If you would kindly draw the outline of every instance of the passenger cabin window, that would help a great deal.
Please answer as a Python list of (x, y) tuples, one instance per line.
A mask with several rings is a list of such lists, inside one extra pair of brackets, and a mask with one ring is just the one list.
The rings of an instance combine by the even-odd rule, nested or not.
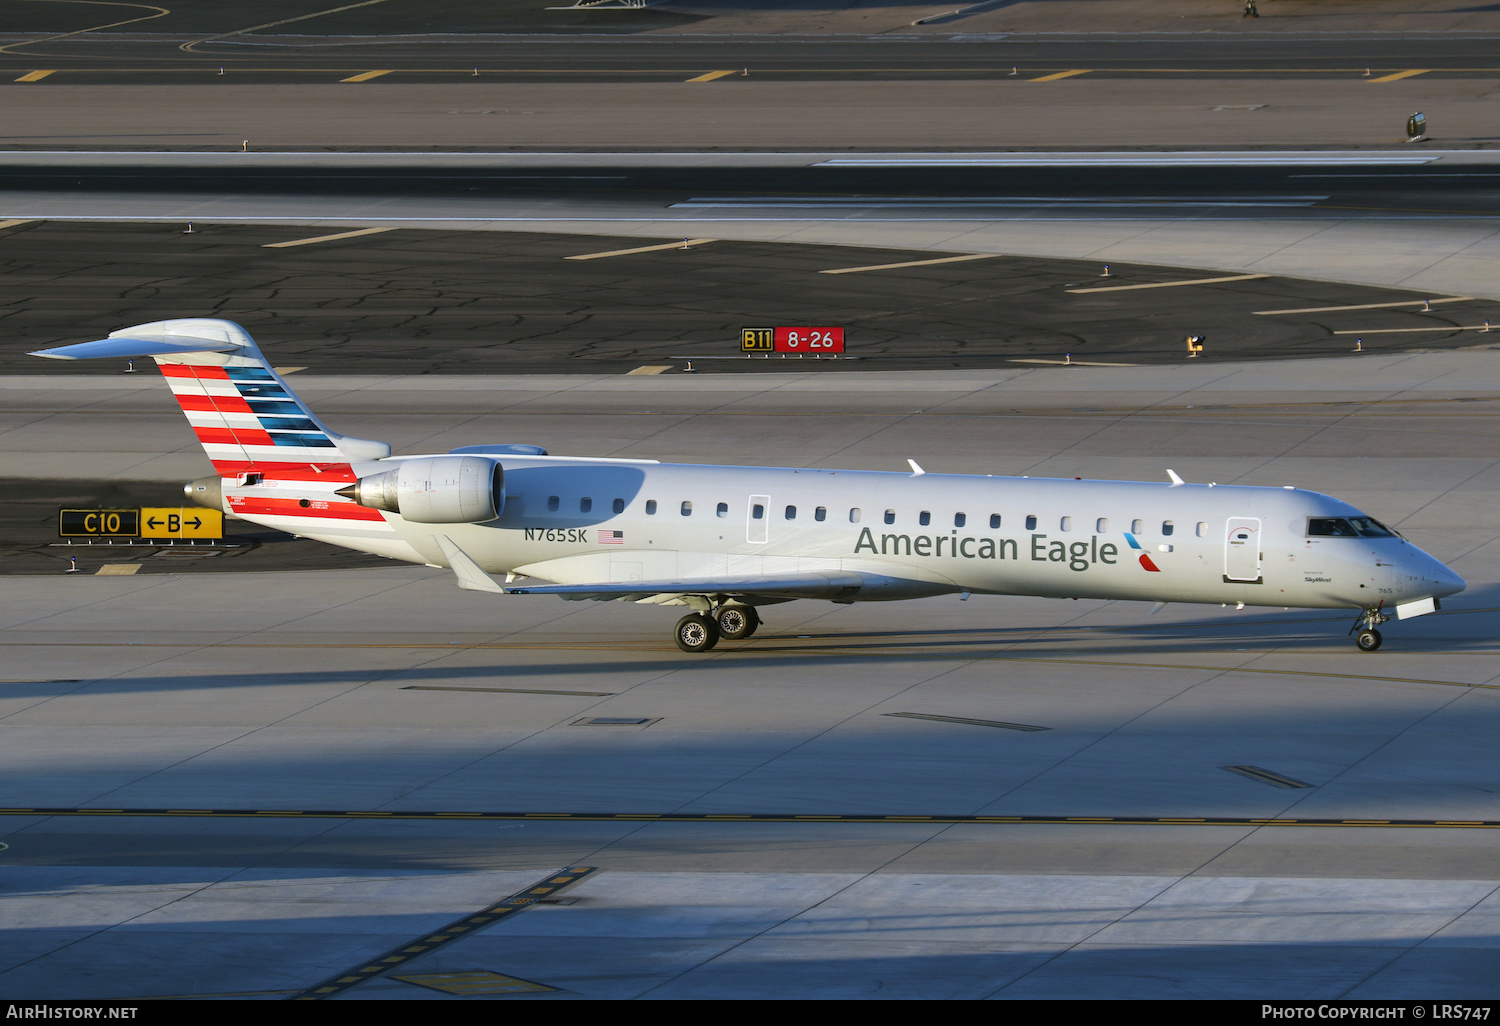
[(591, 512), (592, 506), (592, 497), (581, 497), (579, 504), (580, 513), (587, 513)]
[(626, 505), (626, 501), (622, 498), (614, 498), (612, 505), (612, 509), (615, 514), (620, 514), (624, 512)]
[(822, 522), (826, 520), (827, 512), (826, 507), (819, 506), (815, 510), (815, 521)]
[(861, 521), (862, 513), (861, 509), (856, 507), (849, 510), (849, 521), (852, 523), (858, 523)]
[(763, 504), (755, 504), (752, 508), (752, 518), (756, 520), (764, 519), (765, 513), (765, 508)]
[(722, 518), (727, 518), (728, 512), (728, 504), (723, 502), (717, 503), (716, 512), (717, 517)]
[(560, 500), (559, 496), (554, 495), (548, 497), (547, 504), (547, 508), (548, 512), (557, 512), (560, 507)]
[(1197, 537), (1202, 538), (1207, 536), (1207, 529), (1208, 527), (1207, 522), (1198, 522), (1196, 525), (1196, 533)]
[(888, 524), (894, 524), (896, 519), (896, 514), (894, 510), (889, 509), (885, 511), (884, 518), (884, 523)]
[(681, 504), (681, 515), (685, 517), (691, 516), (693, 508), (691, 501), (683, 501)]
[(1171, 536), (1174, 531), (1174, 523), (1171, 521), (1163, 521), (1161, 532), (1163, 536)]
[(920, 512), (919, 517), (919, 522), (921, 526), (929, 526), (931, 521), (931, 516), (930, 512), (925, 510)]
[(1108, 518), (1098, 518), (1096, 522), (1096, 533), (1107, 533), (1109, 528), (1109, 523)]
[(795, 520), (797, 511), (795, 505), (788, 505), (785, 509), (785, 520)]
[(645, 504), (645, 511), (647, 515), (655, 515), (657, 512), (657, 501), (653, 499), (654, 500), (648, 500)]
[(966, 513), (955, 513), (954, 520), (954, 526), (961, 528), (966, 526)]
[(1037, 525), (1037, 517), (1034, 515), (1028, 515), (1025, 520), (1025, 525), (1027, 530), (1034, 530)]
[(998, 529), (1001, 525), (1001, 514), (995, 513), (990, 515), (989, 522), (990, 529)]
[(1131, 533), (1136, 534), (1140, 534), (1144, 533), (1144, 521), (1137, 519), (1131, 522)]
[(1063, 516), (1060, 521), (1060, 530), (1064, 532), (1070, 532), (1072, 529), (1072, 524), (1073, 518), (1069, 516)]

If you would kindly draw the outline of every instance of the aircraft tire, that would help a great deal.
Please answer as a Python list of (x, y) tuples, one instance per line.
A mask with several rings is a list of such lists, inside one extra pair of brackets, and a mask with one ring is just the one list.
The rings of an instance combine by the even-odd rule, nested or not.
[(675, 640), (678, 647), (685, 652), (696, 653), (711, 650), (719, 641), (719, 632), (715, 622), (710, 616), (694, 613), (684, 617), (678, 622), (675, 633)]
[(1372, 652), (1378, 650), (1382, 643), (1382, 635), (1377, 629), (1369, 628), (1359, 632), (1356, 639), (1357, 644), (1361, 651)]
[(717, 625), (720, 637), (730, 640), (740, 640), (747, 639), (753, 635), (760, 624), (758, 615), (754, 607), (743, 605), (729, 605), (722, 608), (717, 615)]

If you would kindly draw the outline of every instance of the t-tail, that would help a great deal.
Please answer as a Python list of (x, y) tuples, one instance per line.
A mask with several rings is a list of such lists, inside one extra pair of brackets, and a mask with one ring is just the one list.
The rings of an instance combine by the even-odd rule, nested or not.
[[(152, 322), (112, 332), (107, 339), (39, 351), (30, 355), (63, 360), (153, 358), (159, 367), (217, 473), (190, 483), (184, 491), (197, 503), (231, 512), (256, 515), (259, 520), (298, 533), (310, 534), (309, 521), (371, 520), (385, 526), (377, 511), (341, 502), (332, 505), (316, 493), (333, 491), (358, 479), (352, 465), (386, 458), (392, 450), (387, 443), (341, 436), (322, 423), (269, 365), (249, 334), (240, 325), (227, 320), (195, 318)], [(254, 487), (262, 482), (306, 483), (317, 497), (282, 498)]]
[(341, 436), (324, 426), (269, 365), (248, 333), (240, 325), (226, 320), (193, 318), (152, 322), (112, 332), (107, 339), (39, 351), (30, 355), (62, 360), (152, 358), (157, 364), (218, 474), (226, 477), (257, 473), (282, 475), (296, 469), (319, 473), (357, 461), (383, 459), (391, 453), (389, 444)]

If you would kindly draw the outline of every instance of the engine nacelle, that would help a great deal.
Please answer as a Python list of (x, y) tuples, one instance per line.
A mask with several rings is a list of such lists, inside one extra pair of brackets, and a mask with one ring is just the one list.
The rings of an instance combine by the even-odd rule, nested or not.
[(355, 484), (339, 489), (338, 493), (364, 506), (397, 513), (407, 520), (419, 523), (477, 523), (495, 519), (502, 512), (504, 503), (503, 468), (498, 461), (481, 457), (448, 455), (403, 460), (391, 470), (359, 479)]

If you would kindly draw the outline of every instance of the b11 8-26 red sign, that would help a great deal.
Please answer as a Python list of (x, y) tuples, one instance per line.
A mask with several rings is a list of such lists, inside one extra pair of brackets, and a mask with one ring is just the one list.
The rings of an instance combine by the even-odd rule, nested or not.
[(776, 327), (774, 339), (774, 351), (781, 353), (811, 353), (815, 354), (844, 352), (844, 329), (840, 327)]

